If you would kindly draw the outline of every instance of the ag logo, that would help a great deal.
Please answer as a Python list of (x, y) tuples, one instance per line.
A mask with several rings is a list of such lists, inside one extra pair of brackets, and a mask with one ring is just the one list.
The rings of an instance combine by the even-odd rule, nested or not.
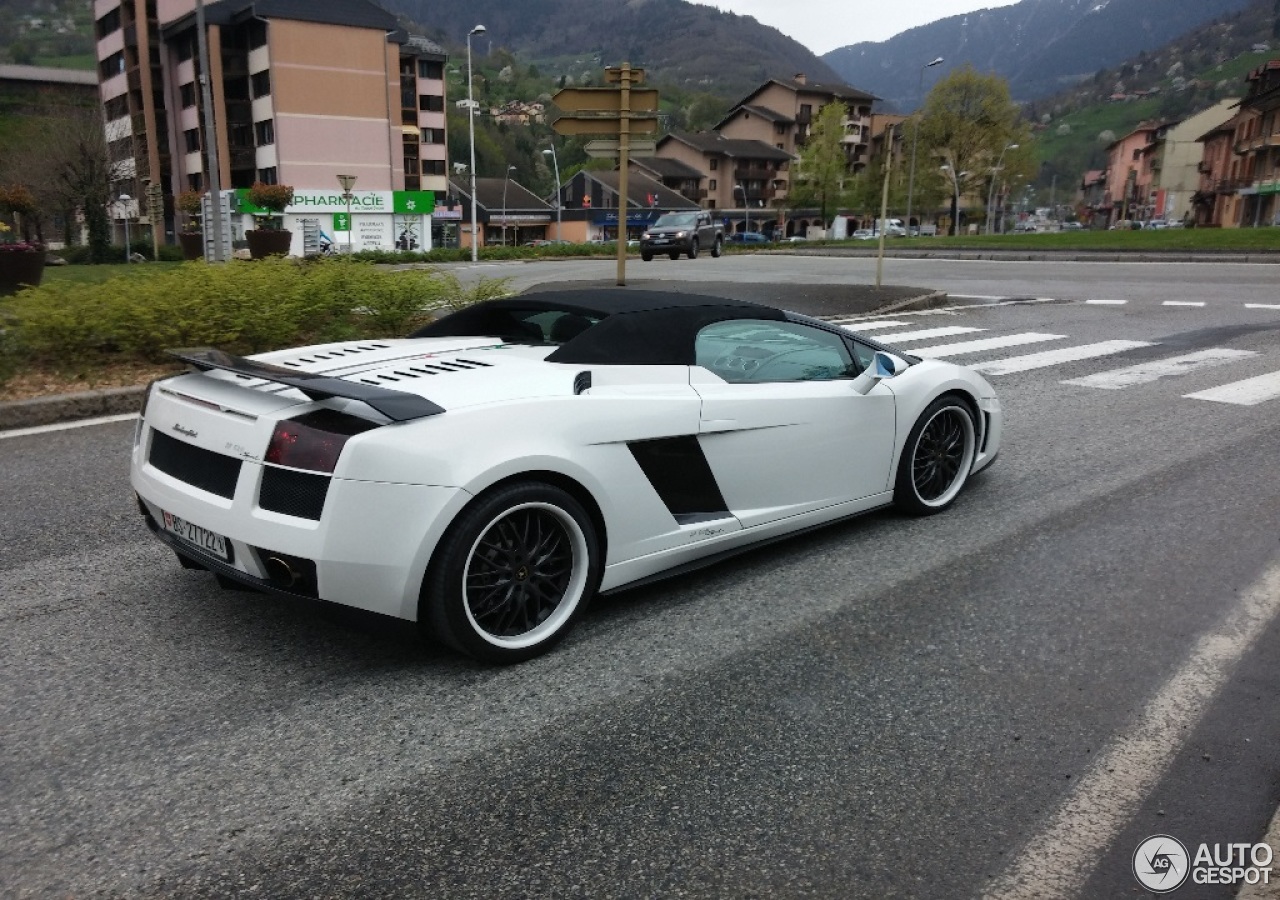
[(1137, 848), (1134, 854), (1132, 864), (1134, 875), (1143, 887), (1157, 894), (1170, 892), (1181, 886), (1188, 876), (1190, 859), (1185, 846), (1175, 838), (1165, 835), (1157, 835), (1144, 840)]

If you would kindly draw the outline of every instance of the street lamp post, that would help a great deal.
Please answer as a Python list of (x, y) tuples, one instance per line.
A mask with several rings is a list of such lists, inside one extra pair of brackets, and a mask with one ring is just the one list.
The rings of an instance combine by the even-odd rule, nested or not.
[(740, 183), (735, 186), (741, 191), (744, 205), (744, 232), (750, 232), (749, 207), (749, 202), (745, 187)]
[(952, 182), (953, 186), (952, 225), (952, 236), (958, 236), (959, 216), (959, 184), (960, 180), (970, 174), (966, 171), (956, 173), (952, 165), (947, 164), (943, 164), (940, 169), (947, 172)]
[[(916, 166), (916, 158), (920, 126), (919, 113), (915, 122), (913, 137), (911, 163), (910, 167), (906, 219), (907, 236), (911, 236), (911, 217), (913, 201), (914, 181)], [(923, 105), (923, 82), (925, 69), (939, 65), (944, 61), (943, 57), (938, 57), (920, 67), (919, 92), (922, 107)]]
[(351, 214), (351, 204), (353, 197), (352, 189), (358, 176), (338, 174), (337, 178), (343, 190), (342, 197), (346, 204), (347, 246), (348, 257), (352, 252), (352, 240), (353, 224)]
[(993, 206), (996, 183), (998, 179), (998, 174), (1002, 169), (1002, 163), (1006, 151), (1012, 149), (1018, 149), (1019, 144), (1015, 143), (1009, 143), (1002, 150), (998, 160), (997, 165), (992, 171), (992, 181), (990, 187), (987, 208), (987, 214), (986, 231), (989, 235), (993, 229), (995, 216)]
[(550, 154), (552, 158), (556, 183), (556, 216), (557, 224), (556, 241), (562, 240), (562, 212), (561, 191), (562, 187), (558, 167), (558, 162), (555, 151), (554, 145), (549, 149), (545, 149), (541, 152), (545, 155)]
[(467, 34), (467, 69), (469, 136), (470, 140), (470, 180), (471, 208), (470, 212), (471, 226), (471, 256), (473, 263), (478, 260), (477, 227), (476, 170), (474, 123), (476, 106), (473, 96), (473, 85), (471, 39), (473, 35), (486, 33), (485, 26), (478, 24)]
[(509, 165), (505, 173), (502, 209), (502, 220), (501, 241), (503, 246), (506, 247), (507, 215), (507, 194), (510, 178), (510, 173), (517, 168), (513, 165)]
[(119, 200), (121, 207), (121, 215), (124, 225), (125, 263), (131, 262), (129, 223), (129, 210), (128, 205), (132, 199), (130, 195), (123, 193), (119, 195)]

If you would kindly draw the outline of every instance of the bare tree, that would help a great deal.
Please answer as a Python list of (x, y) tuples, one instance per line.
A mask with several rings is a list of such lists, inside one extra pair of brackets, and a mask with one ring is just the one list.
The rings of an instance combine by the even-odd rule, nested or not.
[(91, 262), (104, 262), (112, 258), (110, 226), (107, 209), (112, 186), (125, 175), (124, 164), (111, 161), (100, 107), (66, 105), (25, 123), (25, 138), (11, 146), (0, 161), (0, 182), (24, 185), (35, 198), (37, 210), (32, 217), (37, 236), (42, 240), (54, 214), (62, 215), (65, 226), (64, 238), (70, 243), (77, 211), (83, 214), (87, 229)]

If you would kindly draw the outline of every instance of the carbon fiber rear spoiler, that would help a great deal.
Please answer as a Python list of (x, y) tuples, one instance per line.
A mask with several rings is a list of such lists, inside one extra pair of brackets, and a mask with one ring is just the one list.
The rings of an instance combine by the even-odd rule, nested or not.
[(424, 398), (413, 394), (321, 375), (297, 371), (236, 356), (211, 347), (167, 350), (168, 354), (202, 371), (216, 369), (284, 385), (297, 389), (313, 400), (336, 398), (359, 400), (396, 423), (445, 413), (444, 408)]

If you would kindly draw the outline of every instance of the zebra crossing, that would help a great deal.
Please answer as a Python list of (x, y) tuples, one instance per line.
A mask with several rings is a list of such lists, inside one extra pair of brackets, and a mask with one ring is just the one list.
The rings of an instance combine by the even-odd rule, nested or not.
[[(909, 322), (905, 316), (886, 319), (867, 317), (831, 317), (827, 320), (858, 333), (863, 333), (922, 358), (952, 359), (990, 378), (1044, 369), (1085, 360), (1101, 360), (1133, 350), (1160, 347), (1160, 342), (1118, 339), (1072, 345), (1057, 344), (1070, 339), (1066, 334), (1027, 332), (989, 335), (987, 328), (963, 325), (940, 325), (926, 328), (919, 317)], [(1085, 376), (1063, 379), (1058, 383), (1073, 387), (1115, 391), (1239, 363), (1261, 356), (1257, 351), (1223, 347), (1213, 347), (1095, 372)], [(1245, 406), (1253, 406), (1280, 398), (1280, 369), (1181, 395), (1187, 399)], [(1056, 346), (1012, 356), (998, 355), (1002, 351), (1052, 344)], [(939, 310), (906, 314), (915, 317), (947, 313)]]

